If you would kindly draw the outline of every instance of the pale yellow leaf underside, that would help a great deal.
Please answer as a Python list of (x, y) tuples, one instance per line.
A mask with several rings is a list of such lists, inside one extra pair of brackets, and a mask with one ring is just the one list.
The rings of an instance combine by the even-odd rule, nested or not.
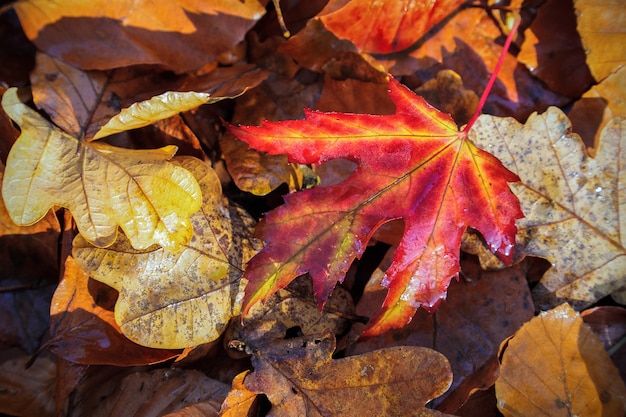
[(156, 122), (173, 116), (181, 112), (187, 111), (208, 103), (224, 99), (224, 97), (212, 99), (209, 93), (185, 92), (172, 92), (170, 91), (157, 96), (152, 97), (151, 99), (135, 103), (129, 107), (124, 109), (118, 114), (112, 118), (95, 134), (93, 139), (99, 139), (117, 133), (150, 125)]
[(519, 175), (522, 182), (511, 184), (512, 191), (519, 197), (525, 218), (518, 220), (517, 250), (524, 254), (543, 257), (553, 264), (534, 291), (535, 301), (543, 310), (567, 301), (577, 308), (583, 308), (606, 296), (626, 287), (626, 250), (625, 246), (626, 226), (626, 119), (617, 118), (608, 123), (600, 138), (595, 159), (588, 156), (578, 135), (570, 133), (571, 125), (565, 114), (557, 108), (549, 108), (544, 114), (532, 114), (523, 126), (512, 118), (481, 116), (470, 134), (477, 145), (495, 155), (511, 170)]
[(191, 216), (194, 232), (194, 239), (175, 253), (156, 246), (141, 252), (133, 249), (123, 235), (110, 248), (97, 248), (90, 245), (79, 235), (74, 241), (73, 253), (78, 263), (91, 277), (120, 291), (115, 308), (115, 319), (125, 336), (141, 345), (159, 348), (186, 348), (213, 341), (221, 335), (232, 316), (239, 314), (244, 283), (240, 278), (245, 264), (256, 252), (255, 246), (247, 236), (251, 234), (249, 230), (250, 220), (242, 220), (233, 209), (222, 201), (221, 188), (218, 177), (204, 162), (186, 157), (182, 163), (184, 167), (194, 173), (201, 186), (204, 197), (202, 209)]
[(97, 246), (106, 247), (115, 241), (118, 225), (122, 228), (134, 247), (140, 249), (156, 244), (173, 248), (190, 240), (192, 232), (189, 216), (200, 208), (202, 198), (200, 188), (192, 174), (180, 167), (167, 162), (176, 152), (176, 147), (169, 146), (153, 150), (129, 150), (104, 144), (81, 142), (58, 129), (34, 111), (20, 102), (15, 89), (9, 89), (3, 96), (2, 104), (5, 111), (21, 128), (21, 134), (8, 155), (2, 193), (8, 212), (17, 225), (30, 225), (42, 218), (52, 206), (66, 207), (72, 212), (79, 230), (85, 238)]

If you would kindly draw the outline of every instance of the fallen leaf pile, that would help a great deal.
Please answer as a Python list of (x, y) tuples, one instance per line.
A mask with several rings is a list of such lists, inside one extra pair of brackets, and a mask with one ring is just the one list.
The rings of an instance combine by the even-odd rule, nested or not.
[(493, 2), (384, 0), (100, 1), (22, 0), (0, 6), (0, 262), (0, 414), (15, 416), (355, 416), (378, 415), (445, 416), (623, 416), (626, 411), (626, 134), (626, 14), (620, 1), (560, 0)]

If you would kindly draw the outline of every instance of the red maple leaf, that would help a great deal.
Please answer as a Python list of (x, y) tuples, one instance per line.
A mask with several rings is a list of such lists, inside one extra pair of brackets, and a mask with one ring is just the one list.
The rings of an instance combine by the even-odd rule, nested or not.
[(338, 37), (344, 39), (349, 39), (361, 51), (376, 54), (383, 54), (400, 51), (413, 45), (438, 23), (455, 12), (467, 0), (439, 0), (435, 2), (403, 0), (386, 0), (382, 1), (360, 0), (353, 0), (337, 10), (321, 17), (324, 26)]
[(352, 261), (361, 255), (374, 231), (384, 223), (394, 219), (404, 219), (404, 233), (382, 283), (390, 289), (380, 312), (364, 335), (373, 335), (407, 324), (420, 306), (433, 310), (444, 297), (451, 279), (458, 275), (461, 236), (468, 227), (478, 230), (492, 250), (505, 262), (510, 262), (516, 231), (515, 220), (523, 216), (518, 201), (507, 185), (520, 179), (505, 168), (497, 158), (473, 145), (467, 138), (467, 131), (460, 131), (450, 116), (439, 111), (391, 77), (389, 95), (397, 107), (394, 115), (327, 113), (306, 110), (304, 120), (265, 122), (260, 126), (229, 126), (230, 132), (253, 148), (273, 154), (287, 154), (291, 161), (306, 164), (320, 163), (335, 158), (348, 158), (359, 165), (350, 177), (339, 184), (299, 192), (285, 197), (285, 204), (267, 214), (258, 227), (258, 235), (268, 245), (251, 260), (244, 274), (249, 281), (244, 299), (244, 316), (254, 302), (263, 301), (298, 276), (307, 273), (312, 277), (315, 295), (321, 308), (337, 283), (341, 282)]

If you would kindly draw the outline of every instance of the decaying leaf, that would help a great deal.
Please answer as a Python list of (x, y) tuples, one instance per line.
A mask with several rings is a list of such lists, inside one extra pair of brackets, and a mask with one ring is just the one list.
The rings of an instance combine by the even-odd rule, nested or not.
[(480, 117), (470, 135), (478, 145), (494, 154), (510, 169), (519, 175), (521, 182), (510, 185), (513, 191), (519, 197), (526, 218), (519, 220), (516, 253), (538, 256), (549, 260), (552, 266), (534, 290), (535, 302), (540, 309), (550, 308), (566, 300), (576, 308), (582, 308), (626, 286), (626, 250), (624, 245), (626, 209), (626, 120), (618, 117), (609, 123), (602, 134), (595, 158), (588, 157), (579, 137), (570, 132), (571, 124), (563, 112), (551, 107), (545, 114), (533, 114), (523, 126), (512, 118)]
[(584, 416), (622, 416), (626, 410), (626, 388), (599, 339), (583, 322), (579, 315), (566, 303), (533, 319), (522, 327), (508, 343), (503, 352), (500, 376), (496, 382), (496, 392), (498, 400), (498, 407), (506, 417), (515, 416), (543, 415), (552, 417), (577, 415)]
[(85, 238), (97, 246), (106, 247), (114, 242), (119, 225), (135, 248), (142, 249), (157, 243), (165, 247), (176, 247), (190, 240), (192, 232), (189, 216), (201, 207), (201, 191), (192, 174), (180, 167), (167, 162), (177, 150), (172, 146), (151, 150), (128, 150), (101, 143), (85, 143), (61, 131), (33, 110), (20, 102), (15, 89), (10, 89), (3, 96), (2, 103), (4, 110), (21, 127), (22, 133), (8, 155), (2, 193), (8, 212), (17, 225), (30, 225), (41, 219), (52, 206), (58, 205), (69, 209), (75, 218), (78, 228)]
[(288, 336), (286, 332), (290, 329), (298, 328), (303, 336), (318, 334), (327, 329), (336, 335), (342, 334), (351, 323), (350, 318), (354, 318), (354, 304), (349, 292), (339, 286), (329, 298), (322, 312), (317, 307), (313, 294), (311, 281), (305, 277), (300, 277), (292, 282), (286, 287), (278, 291), (264, 304), (258, 303), (253, 306), (245, 319), (245, 326), (236, 321), (231, 324), (229, 337), (250, 342), (260, 340), (283, 339)]
[(81, 267), (92, 277), (118, 290), (120, 294), (115, 307), (115, 318), (123, 333), (130, 339), (144, 346), (164, 348), (186, 348), (209, 342), (219, 337), (233, 315), (238, 314), (241, 301), (242, 282), (240, 278), (245, 264), (255, 251), (253, 242), (248, 239), (250, 223), (236, 208), (223, 203), (219, 180), (213, 170), (203, 162), (194, 158), (182, 158), (181, 165), (194, 174), (200, 184), (204, 198), (202, 209), (190, 217), (194, 232), (192, 240), (175, 253), (156, 246), (143, 250), (134, 250), (122, 235), (112, 246), (104, 249), (91, 246), (80, 235), (74, 240), (73, 253)]
[(250, 391), (266, 394), (272, 404), (271, 416), (279, 417), (296, 416), (405, 415), (408, 410), (414, 410), (416, 416), (425, 403), (445, 392), (451, 383), (452, 375), (448, 361), (443, 355), (431, 349), (419, 347), (396, 347), (379, 350), (361, 355), (334, 360), (331, 356), (335, 348), (335, 339), (329, 332), (319, 335), (280, 341), (271, 345), (247, 346), (247, 351), (252, 354), (253, 372), (245, 377), (244, 386)]
[(292, 162), (317, 163), (336, 158), (350, 159), (359, 165), (349, 178), (336, 185), (317, 188), (286, 196), (284, 205), (269, 213), (257, 228), (258, 236), (268, 244), (248, 265), (245, 276), (249, 281), (246, 291), (244, 314), (258, 301), (264, 301), (299, 275), (307, 272), (312, 276), (314, 293), (321, 307), (356, 257), (360, 257), (373, 233), (385, 222), (402, 218), (405, 225), (404, 234), (382, 283), (390, 289), (381, 311), (364, 334), (370, 336), (405, 325), (420, 306), (433, 310), (444, 297), (450, 281), (459, 271), (458, 257), (461, 237), (468, 226), (480, 231), (490, 247), (505, 262), (511, 261), (515, 232), (515, 219), (521, 217), (519, 206), (507, 183), (517, 181), (517, 176), (506, 170), (496, 158), (473, 145), (457, 127), (449, 115), (439, 112), (393, 78), (389, 84), (391, 98), (396, 106), (396, 114), (388, 115), (306, 112), (306, 120), (266, 122), (261, 126), (230, 127), (230, 132), (256, 149), (273, 154), (287, 153)]

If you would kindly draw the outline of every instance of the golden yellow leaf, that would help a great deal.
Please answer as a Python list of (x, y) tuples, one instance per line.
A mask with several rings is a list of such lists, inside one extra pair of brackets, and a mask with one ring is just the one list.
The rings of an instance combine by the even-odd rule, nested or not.
[(496, 393), (498, 400), (498, 408), (507, 417), (520, 416), (545, 416), (556, 417), (560, 416), (611, 417), (623, 416), (626, 409), (626, 388), (618, 372), (597, 336), (585, 325), (579, 315), (566, 303), (556, 308), (543, 313), (524, 325), (508, 343), (503, 353), (499, 379), (496, 382)]
[(623, 0), (575, 0), (574, 4), (577, 15), (577, 28), (587, 55), (587, 63), (596, 81), (600, 81), (626, 63), (626, 11)]
[(579, 137), (571, 132), (571, 124), (563, 112), (553, 107), (541, 115), (533, 114), (523, 126), (512, 118), (481, 116), (470, 133), (477, 145), (493, 153), (511, 170), (519, 175), (521, 182), (511, 184), (511, 189), (519, 198), (525, 218), (518, 220), (516, 256), (533, 255), (547, 259), (552, 265), (533, 291), (536, 306), (545, 310), (568, 300), (575, 308), (583, 308), (626, 286), (626, 250), (625, 245), (626, 219), (626, 119), (614, 118), (602, 132), (595, 158), (589, 158)]
[(5, 111), (21, 128), (21, 134), (8, 155), (2, 193), (10, 217), (17, 225), (30, 225), (41, 219), (52, 206), (57, 205), (67, 208), (72, 212), (79, 230), (85, 238), (97, 246), (106, 247), (114, 242), (119, 225), (135, 248), (142, 249), (155, 244), (173, 248), (190, 240), (193, 231), (188, 216), (199, 209), (201, 204), (200, 188), (192, 174), (180, 167), (167, 162), (176, 152), (176, 147), (170, 146), (152, 150), (128, 150), (104, 144), (81, 142), (58, 129), (34, 111), (20, 102), (15, 89), (10, 89), (3, 95), (2, 104)]
[(206, 93), (190, 92), (174, 92), (170, 91), (141, 102), (135, 103), (123, 110), (117, 115), (112, 118), (94, 135), (93, 139), (99, 139), (117, 133), (150, 125), (156, 122), (173, 116), (181, 112), (191, 110), (201, 105), (219, 101), (226, 97), (220, 97), (212, 99), (210, 94)]
[(209, 342), (219, 337), (233, 315), (238, 314), (241, 304), (240, 293), (245, 285), (240, 279), (245, 264), (255, 252), (255, 243), (248, 238), (251, 220), (245, 217), (233, 207), (223, 203), (219, 180), (213, 170), (203, 162), (193, 157), (182, 158), (181, 164), (195, 174), (204, 195), (202, 209), (191, 216), (194, 233), (194, 238), (175, 253), (155, 246), (145, 250), (134, 250), (126, 239), (122, 236), (109, 248), (97, 248), (90, 245), (80, 235), (75, 238), (73, 252), (77, 262), (91, 277), (108, 285), (119, 291), (119, 297), (115, 307), (115, 320), (126, 337), (141, 345), (160, 348), (186, 348)]

